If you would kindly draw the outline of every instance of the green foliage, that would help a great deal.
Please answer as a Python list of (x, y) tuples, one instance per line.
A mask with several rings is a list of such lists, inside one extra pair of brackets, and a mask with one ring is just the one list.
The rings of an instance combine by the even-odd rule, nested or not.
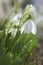
[[(9, 17), (5, 19), (3, 24), (2, 25), (1, 27), (0, 25), (0, 65), (28, 65), (30, 61), (31, 55), (31, 54), (33, 51), (37, 43), (37, 36), (32, 34), (33, 33), (27, 34), (23, 32), (22, 35), (20, 30), (21, 26), (25, 23), (25, 20), (27, 20), (27, 17), (29, 21), (30, 17), (28, 17), (32, 15), (29, 15), (29, 13), (31, 6), (29, 6), (25, 11), (21, 17), (20, 20), (17, 20), (20, 22), (18, 26), (17, 27), (14, 23), (10, 23), (10, 17), (12, 14), (9, 16), (7, 16)], [(13, 32), (9, 32), (10, 28), (18, 29), (17, 30), (15, 37), (12, 33)], [(7, 29), (7, 34), (6, 32)], [(9, 26), (8, 27), (8, 25), (9, 25)], [(14, 31), (14, 33), (15, 33), (15, 32)]]

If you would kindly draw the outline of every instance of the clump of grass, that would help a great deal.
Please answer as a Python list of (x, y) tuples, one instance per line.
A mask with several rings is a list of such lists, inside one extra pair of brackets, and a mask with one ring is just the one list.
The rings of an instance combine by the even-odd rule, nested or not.
[[(30, 60), (31, 58), (31, 54), (33, 51), (37, 43), (37, 36), (35, 35), (31, 32), (29, 34), (25, 33), (24, 34), (24, 30), (21, 34), (21, 28), (23, 24), (24, 24), (26, 20), (28, 20), (32, 19), (31, 15), (29, 14), (31, 7), (32, 6), (30, 6), (26, 8), (22, 15), (20, 19), (16, 21), (18, 23), (19, 21), (19, 25), (17, 25), (14, 23), (10, 21), (10, 18), (12, 14), (9, 15), (4, 21), (2, 25), (1, 27), (0, 25), (0, 65), (29, 65)], [(14, 13), (15, 13), (15, 12), (14, 11)], [(14, 22), (15, 22), (15, 21), (14, 20)]]

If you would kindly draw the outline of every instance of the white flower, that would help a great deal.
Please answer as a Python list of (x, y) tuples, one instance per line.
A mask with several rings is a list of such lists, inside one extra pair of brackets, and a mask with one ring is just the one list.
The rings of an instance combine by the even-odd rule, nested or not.
[(15, 25), (19, 25), (18, 19), (19, 20), (21, 18), (22, 14), (21, 12), (19, 13), (18, 13), (14, 16), (13, 17), (11, 20), (12, 23), (15, 23)]
[(27, 34), (31, 32), (34, 34), (36, 34), (37, 30), (36, 29), (36, 24), (31, 20), (27, 21), (26, 24), (25, 22), (21, 28), (21, 34), (24, 30), (24, 33), (28, 33)]
[(16, 20), (20, 19), (20, 18), (22, 14), (23, 13), (17, 13), (12, 19), (12, 21), (16, 21)]
[(7, 28), (5, 31), (5, 35), (6, 34), (11, 32), (15, 38), (17, 31), (17, 29), (11, 28), (10, 28), (9, 32)]

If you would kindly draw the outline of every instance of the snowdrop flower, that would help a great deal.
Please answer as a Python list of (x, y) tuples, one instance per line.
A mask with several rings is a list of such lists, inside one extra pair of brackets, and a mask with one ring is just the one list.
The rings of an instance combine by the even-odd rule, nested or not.
[(36, 33), (37, 32), (35, 23), (31, 20), (27, 21), (26, 24), (25, 22), (21, 28), (21, 34), (24, 30), (24, 33), (28, 33), (27, 34), (31, 32), (35, 35)]
[(15, 38), (17, 31), (17, 29), (11, 28), (10, 28), (9, 32), (7, 28), (5, 31), (5, 35), (6, 34), (11, 32), (14, 36)]
[(12, 22), (16, 24), (14, 25), (19, 25), (19, 22), (16, 20), (19, 20), (21, 18), (22, 14), (21, 11), (20, 13), (18, 13), (14, 16), (13, 17), (11, 21)]
[(20, 19), (20, 18), (22, 14), (21, 13), (17, 13), (12, 19), (12, 21), (16, 21), (16, 20)]

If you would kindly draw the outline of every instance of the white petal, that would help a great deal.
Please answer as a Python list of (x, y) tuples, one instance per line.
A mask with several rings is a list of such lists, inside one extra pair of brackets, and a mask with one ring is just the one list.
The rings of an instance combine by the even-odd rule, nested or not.
[(32, 28), (31, 32), (34, 34), (36, 34), (37, 31), (36, 26), (36, 25), (33, 21), (32, 24)]
[(6, 34), (11, 32), (14, 36), (15, 38), (17, 31), (17, 29), (11, 28), (10, 28), (9, 32), (7, 28), (5, 31), (5, 35)]
[(25, 33), (30, 33), (32, 28), (32, 24), (31, 21), (28, 21), (25, 23), (24, 30)]
[(28, 33), (33, 32), (31, 33), (36, 34), (36, 27), (35, 23), (31, 20), (30, 20), (25, 23), (23, 25), (21, 29), (21, 34), (24, 30), (24, 33), (30, 34)]
[(12, 21), (16, 21), (20, 19), (22, 15), (22, 13), (17, 13), (12, 19)]

